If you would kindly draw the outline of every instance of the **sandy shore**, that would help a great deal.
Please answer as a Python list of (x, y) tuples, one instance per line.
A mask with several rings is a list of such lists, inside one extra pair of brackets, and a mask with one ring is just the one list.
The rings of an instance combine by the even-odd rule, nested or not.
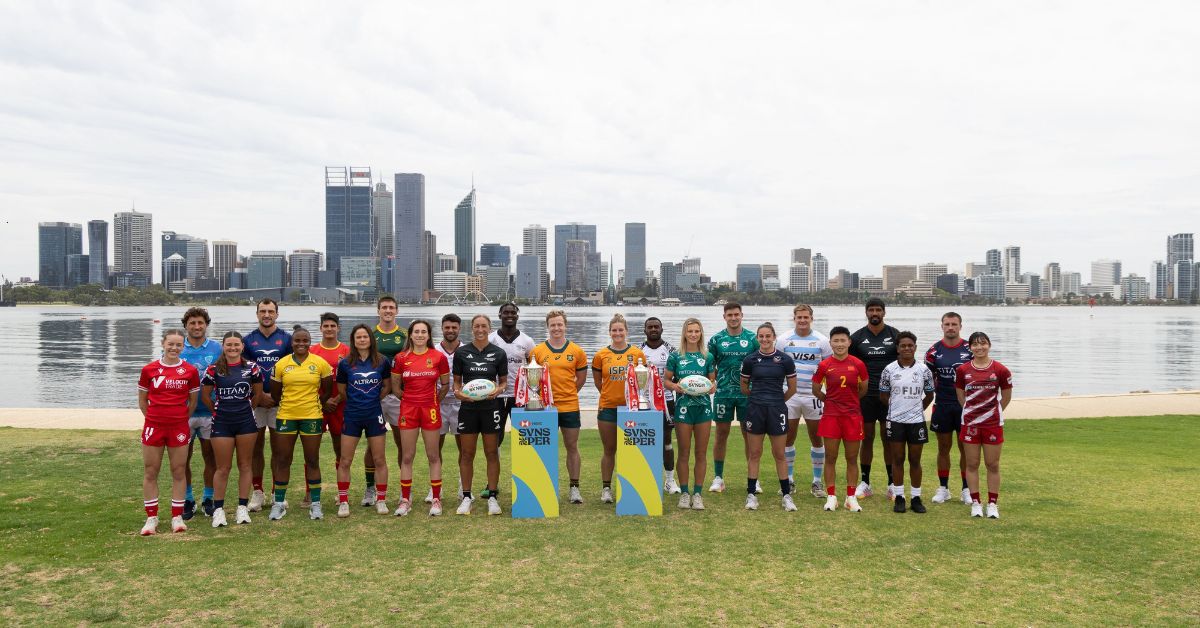
[[(1140, 393), (1113, 395), (1073, 396), (1014, 399), (1005, 414), (1007, 420), (1032, 419), (1080, 418), (1116, 416), (1200, 415), (1200, 390), (1163, 393)], [(0, 408), (0, 426), (27, 428), (137, 430), (141, 429), (143, 422), (139, 412), (135, 409), (33, 408)], [(583, 410), (582, 419), (585, 428), (594, 428), (596, 424), (596, 410)]]

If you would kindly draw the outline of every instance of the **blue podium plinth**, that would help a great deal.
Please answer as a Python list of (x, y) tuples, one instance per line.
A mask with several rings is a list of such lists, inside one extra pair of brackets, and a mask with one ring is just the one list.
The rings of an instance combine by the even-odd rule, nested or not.
[(558, 411), (552, 406), (542, 410), (532, 411), (517, 407), (510, 413), (510, 422), (513, 432), (510, 436), (512, 463), (512, 501), (511, 512), (513, 518), (530, 518), (557, 517), (559, 513), (558, 486), (559, 477), (558, 450), (559, 442)]
[(615, 473), (616, 515), (638, 515), (661, 516), (663, 511), (662, 488), (664, 477), (662, 443), (663, 414), (660, 410), (637, 411), (618, 408), (617, 419), (617, 444)]

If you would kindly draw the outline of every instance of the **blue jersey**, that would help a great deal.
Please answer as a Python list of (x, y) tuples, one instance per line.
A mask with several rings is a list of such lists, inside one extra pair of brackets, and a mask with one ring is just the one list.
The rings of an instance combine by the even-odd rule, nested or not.
[(933, 344), (925, 355), (925, 364), (934, 375), (935, 379), (935, 405), (951, 409), (961, 409), (955, 389), (955, 378), (958, 367), (963, 364), (971, 361), (972, 355), (967, 342), (960, 338), (958, 345), (952, 347), (947, 345), (941, 340)]
[(264, 392), (269, 392), (275, 364), (283, 357), (292, 353), (292, 335), (278, 328), (268, 336), (263, 334), (257, 328), (243, 337), (244, 348), (243, 355), (246, 360), (255, 362), (261, 370), (264, 378)]
[(765, 405), (783, 404), (787, 379), (796, 377), (796, 367), (791, 357), (784, 352), (776, 350), (766, 355), (758, 350), (746, 356), (743, 360), (741, 370), (741, 379), (750, 383), (750, 394), (748, 400), (753, 403)]
[(795, 363), (797, 379), (797, 388), (796, 397), (806, 396), (811, 398), (812, 394), (811, 384), (813, 376), (822, 359), (832, 356), (832, 350), (826, 337), (818, 332), (812, 331), (806, 336), (800, 336), (794, 330), (787, 335), (777, 339), (776, 348), (791, 357)]
[[(198, 347), (193, 346), (189, 339), (185, 339), (184, 347), (180, 355), (181, 359), (195, 367), (202, 376), (209, 367), (219, 359), (223, 352), (221, 344), (212, 339), (207, 339)], [(202, 402), (198, 402), (192, 416), (207, 416), (209, 412), (207, 407)]]
[(346, 393), (345, 417), (358, 419), (379, 417), (382, 413), (380, 392), (384, 381), (390, 377), (391, 361), (384, 357), (378, 366), (372, 366), (370, 361), (356, 360), (352, 363), (346, 358), (339, 361), (336, 371), (336, 381), (345, 387)]
[(243, 361), (237, 364), (229, 365), (225, 375), (218, 374), (216, 365), (208, 367), (202, 378), (201, 385), (213, 387), (213, 393), (215, 410), (214, 421), (234, 423), (253, 418), (252, 405), (253, 383), (263, 383), (264, 379), (260, 366), (251, 361)]

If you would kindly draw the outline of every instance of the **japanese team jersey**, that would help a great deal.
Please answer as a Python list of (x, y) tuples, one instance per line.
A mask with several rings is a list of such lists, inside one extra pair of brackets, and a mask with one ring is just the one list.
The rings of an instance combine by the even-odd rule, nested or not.
[[(350, 354), (350, 347), (344, 343), (340, 342), (333, 348), (326, 348), (319, 343), (310, 346), (310, 352), (321, 357), (332, 367), (335, 381), (331, 395), (339, 395), (339, 386), (337, 383), (337, 371), (340, 361)], [(344, 397), (332, 413), (326, 413), (324, 418), (335, 419), (339, 419), (343, 418), (346, 401)]]
[(531, 352), (537, 363), (545, 368), (550, 380), (553, 404), (559, 412), (576, 412), (580, 410), (576, 379), (577, 373), (588, 369), (587, 356), (583, 349), (573, 342), (568, 340), (565, 345), (556, 350), (547, 341), (535, 346)]
[(398, 325), (391, 331), (383, 332), (377, 324), (373, 330), (373, 334), (376, 340), (377, 350), (390, 360), (402, 351), (407, 339), (407, 330)]
[(493, 331), (489, 336), (489, 342), (505, 351), (508, 362), (508, 372), (513, 374), (506, 383), (505, 390), (497, 397), (512, 397), (514, 393), (517, 370), (528, 362), (528, 355), (534, 348), (535, 344), (532, 338), (527, 334), (518, 331), (518, 333), (511, 343), (502, 338), (498, 331)]
[(925, 394), (934, 392), (934, 380), (932, 372), (923, 363), (915, 361), (912, 365), (905, 367), (896, 361), (886, 366), (880, 376), (879, 387), (880, 393), (889, 393), (887, 420), (898, 423), (924, 423), (924, 409), (923, 402)]
[(592, 361), (592, 369), (600, 374), (600, 390), (599, 409), (616, 408), (626, 404), (625, 389), (627, 381), (626, 373), (628, 368), (632, 368), (640, 361), (644, 361), (645, 357), (641, 350), (631, 345), (627, 345), (625, 349), (618, 351), (609, 346), (605, 346), (597, 352)]
[[(676, 383), (689, 376), (697, 375), (709, 378), (715, 371), (715, 366), (710, 358), (699, 352), (690, 352), (684, 353), (672, 352), (668, 359), (666, 369), (673, 374), (673, 379)], [(695, 396), (683, 394), (677, 397), (677, 406), (685, 406), (689, 407), (706, 406), (710, 404), (710, 395)]]
[(323, 415), (320, 400), (320, 383), (323, 378), (332, 376), (332, 368), (323, 358), (310, 353), (302, 362), (298, 362), (292, 353), (277, 361), (272, 377), (275, 382), (282, 386), (282, 394), (279, 404), (277, 418), (283, 420), (320, 419)]
[(244, 358), (257, 364), (261, 370), (264, 378), (263, 392), (269, 392), (275, 365), (280, 359), (292, 352), (292, 339), (290, 334), (277, 327), (270, 335), (265, 335), (257, 328), (243, 337), (244, 348), (243, 353)]
[(949, 346), (944, 344), (944, 340), (940, 340), (932, 345), (925, 355), (925, 365), (935, 374), (935, 402), (938, 407), (945, 407), (953, 409), (960, 408), (955, 389), (955, 382), (958, 367), (972, 359), (972, 355), (967, 342), (960, 338), (957, 346)]
[(747, 381), (750, 386), (749, 402), (762, 405), (774, 405), (783, 404), (787, 379), (796, 377), (795, 363), (787, 353), (775, 349), (770, 354), (756, 351), (744, 358), (741, 369), (741, 378)]
[(797, 381), (796, 393), (790, 402), (802, 397), (812, 398), (811, 384), (818, 365), (824, 359), (831, 356), (832, 352), (827, 337), (817, 332), (813, 331), (804, 336), (800, 336), (793, 329), (788, 335), (778, 338), (776, 344), (777, 349), (786, 353), (792, 358), (795, 365)]
[(813, 383), (823, 383), (826, 397), (824, 403), (823, 418), (830, 417), (837, 418), (861, 416), (858, 392), (858, 383), (869, 379), (867, 368), (863, 362), (853, 356), (848, 355), (845, 359), (840, 360), (832, 356), (821, 361), (813, 378)]
[(850, 355), (859, 359), (866, 365), (869, 375), (868, 395), (877, 396), (878, 392), (879, 377), (885, 367), (898, 358), (898, 330), (885, 324), (879, 335), (875, 334), (865, 325), (850, 336), (851, 342), (849, 350)]
[(1010, 371), (998, 361), (992, 360), (990, 364), (983, 368), (975, 367), (970, 361), (959, 366), (956, 376), (956, 388), (964, 390), (965, 401), (962, 418), (963, 425), (991, 427), (1003, 425), (1001, 402), (1001, 390), (1012, 389), (1012, 376)]
[[(661, 377), (665, 375), (666, 366), (670, 355), (676, 350), (668, 342), (662, 341), (658, 348), (651, 347), (644, 342), (641, 344), (640, 348), (648, 363), (656, 367)], [(674, 391), (664, 389), (664, 400), (669, 401), (674, 399)]]
[[(194, 366), (201, 375), (207, 371), (208, 367), (219, 359), (223, 352), (221, 344), (212, 339), (207, 339), (198, 347), (193, 346), (189, 339), (185, 339), (184, 347), (180, 355), (182, 360)], [(200, 401), (193, 412), (193, 416), (207, 416), (210, 410)]]
[(215, 410), (214, 419), (218, 421), (233, 422), (253, 418), (252, 405), (253, 383), (262, 383), (264, 378), (260, 368), (253, 362), (244, 360), (235, 364), (228, 364), (225, 375), (218, 373), (216, 364), (208, 367), (202, 379), (202, 385), (213, 387), (214, 406)]
[(711, 337), (707, 346), (708, 352), (714, 362), (717, 373), (716, 397), (739, 399), (744, 398), (740, 387), (742, 362), (746, 356), (759, 349), (759, 345), (755, 333), (745, 328), (737, 335), (729, 334), (727, 327)]
[(427, 349), (423, 353), (403, 352), (396, 356), (391, 372), (400, 376), (403, 388), (401, 403), (418, 406), (437, 406), (437, 387), (439, 377), (449, 374), (450, 368), (444, 355), (438, 351)]
[(138, 389), (147, 393), (148, 408), (145, 417), (147, 422), (158, 424), (175, 424), (187, 421), (189, 417), (188, 406), (190, 395), (199, 391), (200, 385), (200, 375), (195, 367), (183, 361), (173, 365), (163, 364), (161, 360), (156, 360), (142, 368), (139, 379)]
[(376, 418), (382, 414), (381, 397), (383, 382), (390, 377), (391, 362), (384, 357), (378, 365), (374, 365), (368, 360), (356, 360), (352, 362), (347, 357), (338, 362), (336, 381), (345, 388), (347, 397), (344, 416), (355, 419), (365, 419)]
[[(498, 384), (501, 376), (508, 376), (508, 358), (504, 350), (489, 342), (482, 350), (473, 343), (460, 345), (455, 352), (452, 365), (453, 375), (461, 378), (462, 385), (478, 379), (488, 380)], [(476, 409), (492, 410), (496, 408), (496, 399), (486, 399), (478, 401), (462, 401), (461, 408), (465, 410)]]

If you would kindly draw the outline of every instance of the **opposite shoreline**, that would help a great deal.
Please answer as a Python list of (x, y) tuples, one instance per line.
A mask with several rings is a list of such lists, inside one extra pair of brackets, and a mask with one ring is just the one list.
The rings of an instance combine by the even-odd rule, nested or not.
[[(1108, 395), (1067, 396), (1014, 399), (1005, 413), (1005, 420), (1091, 418), (1129, 416), (1200, 415), (1200, 390), (1190, 391), (1135, 393)], [(73, 429), (140, 430), (144, 424), (138, 409), (53, 407), (49, 408), (0, 408), (0, 426), (39, 429)], [(596, 410), (586, 409), (581, 412), (583, 428), (594, 429), (596, 425)]]

